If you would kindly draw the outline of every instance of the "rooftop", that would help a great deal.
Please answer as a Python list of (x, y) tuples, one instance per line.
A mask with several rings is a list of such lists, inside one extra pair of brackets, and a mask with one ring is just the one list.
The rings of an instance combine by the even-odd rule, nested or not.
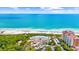
[(79, 39), (79, 37), (76, 36), (73, 31), (63, 31), (63, 34), (68, 36), (69, 38), (74, 39)]
[(30, 37), (30, 39), (34, 39), (37, 38), (35, 39), (39, 38), (43, 38), (41, 39), (45, 38), (43, 39), (49, 39), (49, 37), (47, 36), (34, 36)]

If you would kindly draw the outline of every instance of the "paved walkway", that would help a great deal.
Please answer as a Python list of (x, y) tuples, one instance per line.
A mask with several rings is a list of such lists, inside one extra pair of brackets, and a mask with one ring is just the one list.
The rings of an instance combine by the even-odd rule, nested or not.
[(60, 44), (59, 45), (57, 41), (61, 42), (57, 39), (54, 39), (54, 41), (56, 44), (56, 45), (61, 47), (62, 51), (65, 51), (61, 45)]

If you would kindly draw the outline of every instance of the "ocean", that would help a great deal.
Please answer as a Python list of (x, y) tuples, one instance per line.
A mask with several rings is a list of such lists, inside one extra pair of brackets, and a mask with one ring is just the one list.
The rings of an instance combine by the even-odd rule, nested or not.
[(39, 29), (57, 29), (66, 28), (79, 29), (79, 14), (0, 14), (0, 28), (26, 28)]

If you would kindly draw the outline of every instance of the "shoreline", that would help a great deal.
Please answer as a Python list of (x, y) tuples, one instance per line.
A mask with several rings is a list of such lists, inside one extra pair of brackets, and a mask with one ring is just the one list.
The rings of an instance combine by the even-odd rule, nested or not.
[(36, 33), (49, 34), (62, 34), (62, 31), (67, 30), (71, 30), (72, 31), (77, 35), (79, 35), (79, 29), (72, 29), (68, 28), (58, 29), (47, 29), (49, 30), (45, 29), (37, 29), (25, 28), (0, 28), (0, 34), (22, 34), (27, 33), (25, 34), (32, 33)]

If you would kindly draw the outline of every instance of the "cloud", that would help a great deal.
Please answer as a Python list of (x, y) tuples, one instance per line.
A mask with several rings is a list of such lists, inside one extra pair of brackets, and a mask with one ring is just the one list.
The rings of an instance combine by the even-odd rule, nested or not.
[(55, 9), (64, 9), (60, 7), (39, 7), (42, 9), (52, 10)]
[(56, 14), (58, 13), (59, 14), (79, 14), (79, 7), (43, 7), (41, 8), (45, 14), (45, 12), (47, 13), (51, 13), (54, 14), (52, 13)]
[(12, 7), (8, 8), (4, 9), (6, 10), (1, 10), (0, 8), (0, 13), (27, 13), (25, 14), (29, 13), (33, 14), (31, 13), (35, 14), (33, 13), (40, 14), (79, 14), (79, 7), (71, 7), (73, 8), (69, 7), (33, 7), (35, 8), (31, 7), (33, 8), (29, 7), (22, 7), (24, 8), (20, 7)]

